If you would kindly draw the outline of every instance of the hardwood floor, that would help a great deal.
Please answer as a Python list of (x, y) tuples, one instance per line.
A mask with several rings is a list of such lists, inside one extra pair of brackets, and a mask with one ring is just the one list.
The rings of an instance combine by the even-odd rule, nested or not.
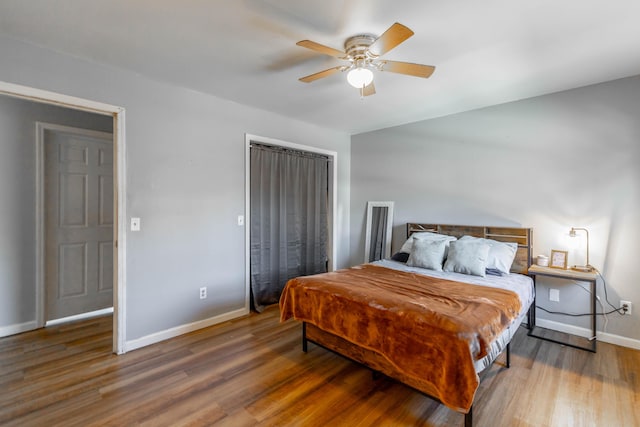
[[(179, 426), (437, 426), (462, 425), (463, 416), (402, 385), (383, 377), (374, 380), (369, 370), (311, 344), (307, 355), (301, 352), (299, 323), (292, 320), (280, 325), (276, 308), (259, 315), (255, 314), (118, 356), (111, 354), (111, 316), (64, 325), (0, 339), (0, 426), (102, 426), (106, 425)], [(486, 374), (476, 395), (474, 411), (474, 426), (640, 426), (640, 352), (599, 342), (597, 355), (525, 336), (527, 329), (521, 328), (512, 342), (512, 368), (504, 369), (500, 358)]]

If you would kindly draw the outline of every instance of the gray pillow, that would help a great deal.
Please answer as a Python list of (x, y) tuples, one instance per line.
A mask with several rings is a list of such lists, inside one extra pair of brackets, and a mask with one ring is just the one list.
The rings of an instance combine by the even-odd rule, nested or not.
[(429, 232), (418, 232), (412, 234), (405, 242), (401, 247), (400, 252), (411, 253), (412, 249), (413, 242), (416, 240), (422, 240), (439, 241), (443, 240), (448, 242), (456, 240), (456, 237), (451, 236), (437, 233)]
[(485, 273), (488, 256), (491, 247), (486, 243), (476, 240), (459, 240), (450, 242), (448, 256), (444, 266), (444, 271), (480, 276), (485, 277)]
[(445, 249), (448, 243), (448, 240), (432, 240), (416, 239), (413, 243), (412, 249), (406, 265), (411, 266), (425, 268), (437, 271), (442, 271), (442, 265), (445, 255)]
[(472, 240), (480, 241), (489, 245), (490, 247), (486, 268), (490, 270), (497, 270), (503, 274), (509, 274), (515, 257), (518, 246), (516, 243), (508, 242), (502, 242), (490, 239), (471, 237), (473, 236), (462, 236), (459, 241)]

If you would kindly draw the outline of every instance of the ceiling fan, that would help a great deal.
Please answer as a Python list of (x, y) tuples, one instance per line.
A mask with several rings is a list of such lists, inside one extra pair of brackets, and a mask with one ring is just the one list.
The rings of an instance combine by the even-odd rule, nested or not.
[(300, 78), (300, 81), (309, 83), (336, 73), (348, 71), (347, 79), (350, 84), (359, 90), (362, 97), (375, 94), (372, 70), (386, 71), (424, 78), (428, 78), (436, 70), (434, 66), (380, 59), (380, 57), (394, 48), (412, 36), (414, 32), (402, 24), (395, 23), (379, 37), (369, 34), (361, 34), (348, 38), (344, 44), (345, 52), (308, 40), (299, 41), (297, 45), (331, 56), (344, 60), (349, 61), (349, 64), (338, 66)]

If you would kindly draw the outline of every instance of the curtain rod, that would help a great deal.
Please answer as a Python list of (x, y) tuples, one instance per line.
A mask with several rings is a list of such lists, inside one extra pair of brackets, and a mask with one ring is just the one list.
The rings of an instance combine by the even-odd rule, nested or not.
[(250, 148), (254, 148), (266, 151), (286, 153), (303, 157), (313, 158), (320, 159), (324, 159), (330, 162), (332, 161), (332, 157), (327, 155), (286, 147), (270, 145), (260, 143), (250, 142)]

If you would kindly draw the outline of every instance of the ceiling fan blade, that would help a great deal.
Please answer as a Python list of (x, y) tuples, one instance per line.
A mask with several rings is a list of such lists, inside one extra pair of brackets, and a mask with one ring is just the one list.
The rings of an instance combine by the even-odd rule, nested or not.
[(376, 93), (374, 84), (372, 81), (370, 84), (362, 89), (362, 91), (361, 95), (364, 96), (368, 96), (373, 95)]
[(344, 52), (321, 44), (308, 40), (303, 40), (296, 43), (298, 45), (327, 55), (336, 57), (342, 59), (347, 59), (348, 55)]
[(379, 37), (369, 46), (369, 52), (375, 56), (380, 56), (391, 50), (414, 34), (414, 32), (407, 27), (396, 22)]
[(321, 71), (301, 78), (299, 80), (306, 83), (309, 83), (319, 79), (322, 78), (329, 76), (343, 69), (343, 66), (340, 66), (336, 67)]
[(381, 65), (380, 70), (409, 75), (418, 77), (427, 78), (431, 76), (435, 69), (434, 66), (394, 61), (383, 60), (379, 62)]

